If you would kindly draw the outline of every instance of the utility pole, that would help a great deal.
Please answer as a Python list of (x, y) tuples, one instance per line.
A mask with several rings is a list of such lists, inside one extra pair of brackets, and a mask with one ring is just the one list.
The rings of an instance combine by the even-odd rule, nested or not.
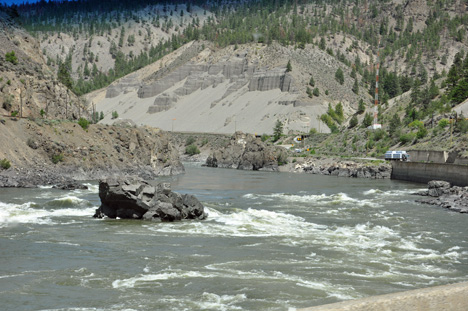
[(380, 58), (380, 37), (378, 41), (377, 51), (376, 70), (376, 77), (375, 94), (374, 111), (373, 128), (374, 130), (381, 127), (378, 123), (378, 90), (379, 78)]

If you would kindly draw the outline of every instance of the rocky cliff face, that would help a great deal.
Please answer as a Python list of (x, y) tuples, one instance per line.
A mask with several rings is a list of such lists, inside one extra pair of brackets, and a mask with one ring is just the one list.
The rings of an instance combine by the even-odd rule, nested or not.
[(172, 143), (169, 135), (159, 129), (128, 127), (92, 125), (85, 131), (78, 124), (67, 121), (60, 122), (17, 120), (6, 119), (0, 121), (0, 143), (2, 147), (0, 151), (0, 159), (7, 159), (11, 164), (11, 168), (5, 171), (0, 169), (0, 186), (18, 186), (48, 184), (52, 184), (68, 179), (74, 179), (81, 180), (106, 178), (110, 176), (135, 175), (147, 179), (153, 179), (158, 176), (178, 174), (184, 171), (177, 150)]
[(248, 170), (255, 170), (278, 171), (278, 161), (277, 159), (279, 152), (275, 147), (268, 146), (253, 135), (249, 134), (245, 134), (241, 132), (236, 132), (231, 138), (227, 146), (214, 151), (208, 158), (205, 165), (209, 167), (230, 168)]
[[(43, 59), (39, 43), (27, 33), (16, 25), (15, 21), (4, 11), (0, 10), (0, 114), (9, 115), (14, 111), (18, 111), (18, 115), (34, 118), (40, 117), (40, 110), (44, 111), (46, 117), (52, 118), (77, 119), (81, 116), (89, 116), (84, 103), (57, 80), (54, 73), (48, 68)], [(14, 52), (18, 63), (6, 61), (6, 54)]]

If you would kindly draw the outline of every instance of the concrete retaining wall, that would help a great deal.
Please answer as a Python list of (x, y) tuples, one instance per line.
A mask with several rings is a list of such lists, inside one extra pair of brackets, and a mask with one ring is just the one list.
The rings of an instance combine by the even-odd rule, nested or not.
[(442, 180), (450, 182), (452, 185), (461, 186), (468, 186), (468, 166), (451, 164), (437, 163), (428, 163), (406, 162), (392, 161), (392, 172), (391, 179), (411, 181), (413, 182), (426, 183), (432, 180)]
[(449, 156), (449, 153), (445, 151), (440, 151), (418, 150), (408, 150), (410, 151), (406, 151), (410, 154), (410, 160), (413, 162), (425, 162), (442, 163), (446, 163)]
[(397, 293), (371, 297), (314, 307), (300, 310), (305, 311), (397, 311), (453, 311), (468, 310), (468, 282), (449, 285), (440, 286)]

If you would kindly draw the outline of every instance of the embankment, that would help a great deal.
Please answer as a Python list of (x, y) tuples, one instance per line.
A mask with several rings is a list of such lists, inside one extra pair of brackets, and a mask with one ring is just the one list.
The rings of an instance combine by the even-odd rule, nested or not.
[(453, 311), (468, 310), (468, 295), (465, 294), (468, 290), (468, 282), (432, 287), (391, 294), (370, 297), (309, 308), (301, 309), (301, 311), (370, 311), (376, 310), (387, 311)]
[(463, 187), (468, 185), (468, 166), (464, 165), (449, 164), (443, 163), (431, 163), (409, 162), (400, 162), (396, 161), (392, 163), (392, 170), (391, 179), (409, 181), (422, 183), (426, 183), (432, 180), (443, 180), (449, 182), (453, 185)]
[(69, 180), (77, 180), (98, 179), (110, 176), (129, 175), (136, 175), (146, 179), (152, 179), (158, 176), (182, 173), (185, 169), (179, 159), (178, 151), (171, 141), (171, 137), (163, 131), (147, 127), (112, 126), (96, 124), (89, 125), (86, 129), (74, 122), (53, 120), (38, 120), (34, 121), (25, 119), (16, 120), (0, 118), (0, 157), (7, 165), (0, 166), (0, 187), (26, 187), (53, 184)]

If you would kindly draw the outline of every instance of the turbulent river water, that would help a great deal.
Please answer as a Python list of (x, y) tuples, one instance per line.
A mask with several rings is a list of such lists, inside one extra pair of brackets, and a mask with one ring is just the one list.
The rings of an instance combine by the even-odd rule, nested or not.
[(89, 182), (90, 190), (66, 192), (49, 188), (31, 189), (0, 189), (0, 298), (2, 310), (270, 310), (288, 310), (350, 299), (468, 280), (467, 215), (455, 213), (436, 207), (415, 203), (411, 193), (425, 187), (417, 184), (386, 180), (355, 179), (303, 174), (272, 173), (202, 168), (194, 164), (187, 164), (187, 174), (160, 179), (171, 182), (173, 191), (195, 194), (206, 206), (209, 216), (205, 221), (166, 223), (91, 218), (99, 203), (97, 182)]

